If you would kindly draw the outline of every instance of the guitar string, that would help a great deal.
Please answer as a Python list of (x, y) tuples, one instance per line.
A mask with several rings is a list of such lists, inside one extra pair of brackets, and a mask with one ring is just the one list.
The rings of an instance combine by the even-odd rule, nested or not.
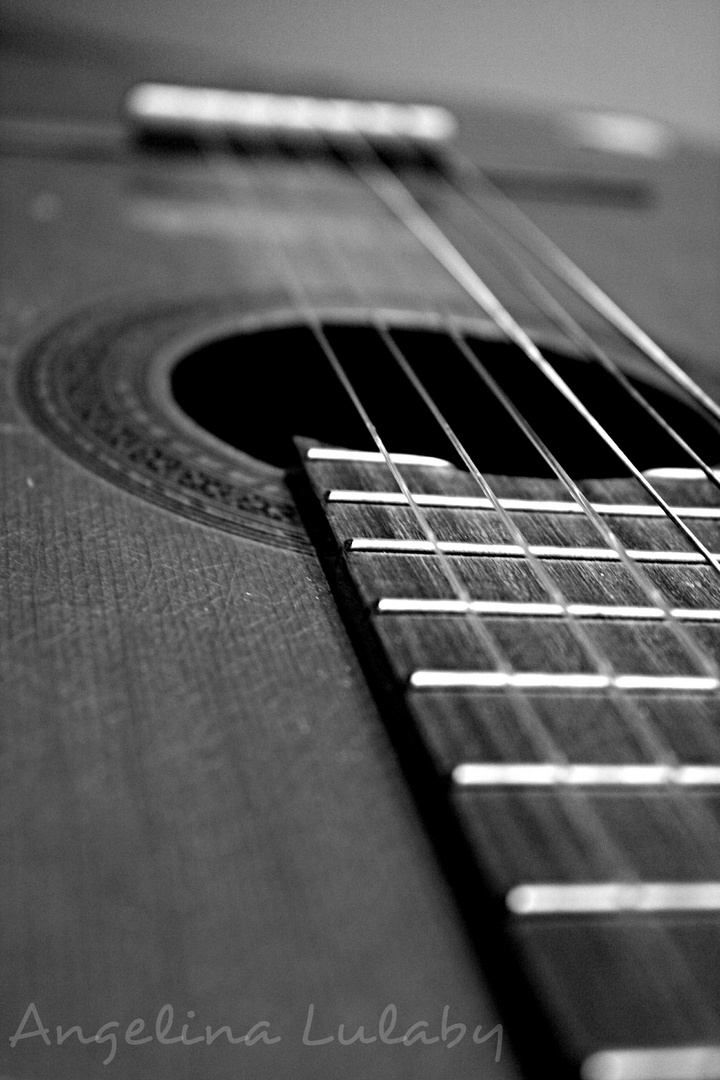
[[(471, 353), (465, 341), (458, 335), (458, 346), (468, 351), (468, 360), (475, 366), (480, 376), (501, 401), (520, 428), (533, 443), (553, 467), (556, 465), (560, 471), (564, 471), (552, 455), (537, 437), (531, 427), (517, 409), (512, 401), (497, 384), (475, 355)], [(705, 824), (710, 826), (712, 831), (717, 831), (718, 825), (715, 817), (705, 806), (694, 809), (696, 820), (703, 818)], [(713, 758), (717, 758), (719, 749), (717, 736), (713, 735), (708, 739), (706, 749), (712, 753)], [(677, 801), (681, 796), (680, 789), (670, 783), (668, 788)], [(648, 719), (651, 726), (655, 722), (650, 714)]]
[[(601, 363), (614, 377), (645, 409), (681, 447), (689, 453), (712, 482), (720, 488), (720, 478), (711, 468), (682, 438), (628, 381), (624, 375), (599, 344), (587, 333), (555, 298), (532, 271), (527, 268), (527, 258), (524, 263), (507, 242), (513, 237), (499, 234), (499, 228), (476, 209), (474, 216), (474, 222), (493, 238), (500, 248), (503, 258), (511, 264), (514, 276), (519, 280), (525, 291), (541, 312), (548, 315), (580, 350)], [(702, 738), (704, 748), (714, 758), (718, 757), (719, 743), (718, 737), (709, 733)], [(477, 241), (470, 240), (474, 251), (478, 251)], [(463, 235), (468, 242), (468, 234), (466, 230)], [(449, 185), (451, 191), (455, 194), (455, 189)]]
[[(442, 549), (426, 514), (410, 490), (399, 468), (392, 458), (324, 331), (321, 318), (314, 308), (286, 249), (276, 230), (274, 244), (276, 262), (281, 268), (281, 277), (303, 322), (311, 331), (334, 376), (339, 382), (359, 416), (372, 441), (380, 453), (398, 488), (402, 493), (426, 540), (432, 545), (433, 551), (457, 599), (469, 605), (471, 598), (464, 585), (457, 576), (450, 560)], [(509, 675), (513, 670), (511, 663), (482, 620), (473, 612), (468, 612), (468, 619), (479, 637), (481, 645), (492, 657), (499, 671)], [(515, 701), (526, 729), (534, 736), (540, 731), (544, 733), (543, 724), (537, 725), (526, 698), (514, 690)], [(562, 761), (562, 755), (548, 739), (544, 738), (539, 749), (554, 760)], [(262, 187), (264, 193), (272, 189), (265, 183)]]
[[(515, 233), (504, 223), (490, 217), (491, 198), (485, 203), (448, 176), (447, 169), (438, 170), (435, 180), (443, 184), (446, 192), (462, 200), (473, 215), (475, 223), (492, 237), (527, 295), (542, 313), (551, 319), (587, 357), (602, 365), (613, 378), (696, 464), (713, 484), (720, 489), (720, 475), (647, 400), (638, 388), (633, 385), (609, 355), (555, 298), (528, 266), (528, 255), (536, 259), (562, 281), (594, 311), (600, 311), (593, 301), (594, 294), (601, 291), (534, 223), (525, 213), (494, 184), (481, 168), (455, 147), (451, 153), (451, 159), (463, 162), (466, 171), (471, 170), (480, 179), (490, 195), (515, 219)], [(479, 246), (471, 233), (462, 232), (463, 237), (477, 253)], [(699, 387), (695, 386), (696, 393), (720, 409)], [(689, 379), (671, 360), (673, 367), (673, 383), (680, 385), (674, 376), (677, 372)], [(529, 232), (529, 242), (523, 244), (516, 233)], [(511, 249), (513, 241), (525, 253), (521, 258)], [(628, 316), (613, 304), (620, 316), (630, 321)], [(581, 280), (573, 285), (570, 280), (573, 274)], [(689, 531), (680, 521), (679, 526), (686, 535)], [(688, 537), (697, 548), (697, 538)], [(637, 334), (648, 337), (636, 327)], [(713, 414), (710, 419), (718, 426)], [(409, 146), (407, 136), (404, 141)]]
[[(671, 786), (670, 788), (676, 808), (687, 814), (690, 809), (697, 834), (697, 826), (703, 826), (699, 833), (705, 837), (710, 836), (717, 831), (717, 823), (706, 807), (689, 804), (683, 799), (678, 789)], [(520, 425), (536, 447), (540, 451), (559, 477), (574, 488), (574, 482), (558, 467), (558, 463), (551, 458), (545, 447), (541, 445), (535, 433), (513, 407), (509, 410), (516, 422), (523, 421)], [(499, 388), (489, 377), (475, 356), (470, 351), (464, 339), (457, 331), (457, 326), (453, 330), (458, 345), (465, 353), (467, 358), (476, 368), (492, 391), (498, 396)], [(645, 716), (638, 710), (634, 710), (634, 715), (631, 713), (634, 728), (637, 733), (639, 720), (640, 730), (649, 728), (650, 735), (657, 739), (653, 730), (654, 722), (645, 710)], [(678, 637), (693, 656), (700, 652), (691, 638), (682, 633)], [(712, 673), (715, 665), (712, 658), (708, 656), (709, 666)], [(502, 402), (507, 409), (511, 404), (507, 399)], [(628, 716), (629, 709), (623, 709), (623, 713)], [(713, 845), (708, 843), (708, 849), (712, 850)], [(712, 743), (709, 749), (716, 750)], [(668, 747), (662, 753), (672, 750)], [(677, 626), (677, 622), (669, 624)], [(661, 739), (660, 745), (665, 741)]]
[[(582, 807), (583, 831), (587, 836), (594, 835), (602, 842), (605, 856), (609, 856), (615, 870), (625, 874), (629, 871), (634, 881), (638, 876), (626, 852), (622, 849), (586, 796), (579, 804), (577, 799), (566, 800), (562, 788), (558, 799), (571, 825), (577, 829), (578, 809)], [(701, 990), (699, 979), (691, 968), (688, 956), (668, 934), (662, 934), (662, 955), (672, 966), (675, 978), (681, 980), (697, 1014), (705, 1016), (711, 1023), (714, 1018), (712, 1009)], [(379, 312), (370, 306), (370, 313), (386, 344), (414, 385), (419, 390), (443, 429), (450, 435), (449, 427), (425, 389), (409, 367), (406, 359), (392, 337)], [(718, 831), (717, 820), (703, 807), (701, 812), (688, 815), (695, 841), (701, 835), (706, 853), (712, 857), (717, 850), (711, 838), (714, 832), (716, 839)], [(479, 478), (479, 472), (453, 432), (451, 442)], [(687, 813), (688, 805), (677, 787), (670, 787), (676, 809)], [(366, 290), (358, 287), (357, 272), (352, 277), (354, 291), (367, 304)], [(650, 969), (645, 962), (648, 977), (655, 977), (656, 964), (660, 957), (657, 948)], [(339, 258), (346, 264), (345, 256), (334, 244), (331, 248), (336, 264)], [(643, 962), (643, 955), (641, 950), (635, 953), (637, 961)], [(493, 492), (488, 492), (493, 502)]]
[[(695, 643), (691, 643), (690, 648), (691, 651), (693, 652), (697, 651), (693, 648), (694, 644)], [(686, 641), (687, 643), (687, 638)]]
[[(420, 396), (450, 443), (463, 461), (505, 525), (514, 536), (547, 591), (560, 606), (581, 646), (600, 672), (615, 675), (613, 665), (587, 634), (582, 622), (569, 612), (567, 599), (532, 551), (522, 531), (515, 523), (422, 382), (412, 369), (380, 311), (370, 304), (366, 289), (359, 280), (357, 272), (349, 263), (344, 251), (321, 237), (321, 244), (330, 255), (335, 266), (342, 264), (344, 278), (350, 282), (354, 297), (364, 306), (366, 318), (374, 327), (405, 376)], [(677, 754), (660, 732), (648, 710), (633, 697), (622, 693), (611, 685), (610, 696), (620, 716), (624, 718), (640, 744), (645, 744), (656, 764), (672, 767), (679, 765)], [(706, 826), (699, 833), (703, 838), (709, 854), (714, 855), (718, 845), (707, 838), (717, 831), (717, 821), (705, 811), (692, 814), (694, 826)], [(671, 798), (681, 812), (687, 814), (688, 807), (678, 786), (667, 781)], [(497, 388), (490, 387), (491, 392), (497, 394)]]
[[(494, 240), (503, 257), (512, 268), (513, 275), (539, 311), (548, 317), (565, 335), (569, 343), (573, 344), (587, 359), (599, 363), (623, 389), (701, 470), (714, 486), (720, 489), (720, 475), (686, 440), (627, 377), (605, 349), (594, 339), (553, 295), (536, 274), (528, 268), (527, 260), (533, 253), (527, 250), (523, 259), (512, 248), (513, 240), (519, 247), (519, 242), (496, 222), (491, 220), (475, 205), (471, 204), (469, 208), (473, 213), (475, 224)], [(471, 245), (476, 254), (479, 250), (477, 239), (463, 231), (464, 240)], [(457, 198), (459, 194), (455, 186), (448, 182), (447, 190)]]
[[(602, 841), (605, 848), (609, 847), (613, 850), (612, 860), (614, 864), (614, 869), (618, 870), (618, 849), (616, 841), (608, 835), (607, 831), (589, 805), (583, 808), (593, 821), (590, 830), (585, 824), (584, 831), (588, 834), (593, 833), (597, 839), (598, 829), (602, 831)], [(563, 808), (572, 825), (577, 829), (578, 819), (578, 801), (570, 798), (561, 800), (564, 804)], [(627, 875), (628, 869), (627, 858), (623, 852), (620, 856), (622, 863), (622, 870)], [(643, 733), (647, 741), (648, 735), (648, 728)], [(337, 248), (332, 247), (333, 253), (338, 255)], [(708, 836), (707, 831), (703, 831), (699, 835)], [(657, 746), (653, 744), (653, 749), (657, 754)], [(363, 296), (363, 300), (367, 303), (367, 297)], [(709, 851), (714, 851), (712, 844)], [(631, 875), (638, 876), (631, 870)], [(651, 743), (657, 741), (650, 738)], [(357, 284), (354, 290), (357, 294)], [(682, 809), (687, 809), (684, 803)], [(619, 710), (622, 714), (623, 710)]]
[[(508, 219), (503, 226), (517, 241), (606, 321), (613, 326), (657, 367), (667, 375), (709, 413), (716, 423), (720, 420), (720, 405), (709, 395), (622, 309), (563, 251), (547, 236), (517, 204), (505, 196), (480, 167), (463, 152), (455, 148), (452, 157), (471, 173), (492, 196), (493, 200), (503, 207)], [(459, 194), (483, 213), (491, 213), (489, 204), (483, 204), (477, 195), (468, 191), (457, 182), (453, 185)]]
[[(695, 644), (692, 640), (689, 635), (683, 634), (684, 626), (680, 633), (682, 639), (682, 643), (692, 654), (694, 653), (697, 657), (697, 653), (702, 650), (696, 648)], [(630, 564), (630, 570), (634, 570), (635, 568), (634, 564)], [(712, 665), (712, 661), (708, 656), (707, 659), (710, 665)], [(710, 666), (710, 670), (712, 670), (712, 666)]]
[[(629, 852), (621, 846), (592, 803), (588, 792), (569, 789), (562, 784), (556, 793), (556, 805), (560, 806), (571, 829), (571, 836), (578, 840), (581, 833), (587, 841), (598, 843), (599, 849), (595, 856), (595, 865), (610, 871), (614, 879), (637, 883), (638, 875)], [(662, 945), (658, 944), (653, 955), (653, 961), (650, 965), (642, 948), (633, 949), (635, 961), (645, 967), (647, 979), (656, 979), (659, 962), (662, 958), (672, 971), (674, 979), (681, 983), (684, 1000), (692, 1005), (697, 1015), (712, 1019), (712, 1010), (708, 1005), (695, 972), (691, 969), (688, 958), (667, 933), (662, 935)], [(308, 300), (286, 251), (280, 247), (280, 252), (293, 279), (293, 291), (299, 290), (302, 307)], [(332, 367), (341, 375), (341, 383), (352, 391), (352, 399), (364, 410), (337, 357)], [(320, 318), (311, 305), (309, 313), (313, 327), (323, 333)], [(389, 456), (379, 437), (374, 441), (385, 457), (387, 466), (395, 473)], [(323, 351), (330, 360), (332, 348), (325, 337)], [(543, 730), (545, 725), (541, 717), (535, 715)], [(421, 508), (417, 507), (419, 518), (424, 518)], [(402, 489), (401, 477), (394, 477)], [(572, 851), (572, 838), (566, 850)], [(709, 851), (714, 851), (714, 845), (708, 845)]]
[[(684, 533), (706, 560), (720, 572), (720, 561), (673, 511), (660, 494), (543, 356), (530, 337), (498, 300), (474, 269), (424, 210), (404, 184), (379, 158), (368, 143), (369, 152), (373, 154), (373, 168), (369, 169), (355, 165), (355, 170), (387, 207), (437, 259), (471, 297), (493, 320), (501, 331), (514, 342), (593, 429), (678, 528)], [(587, 510), (606, 539), (611, 530), (587, 504)], [(639, 576), (636, 567), (633, 575)]]
[[(445, 268), (506, 336), (515, 343), (597, 433), (660, 506), (664, 513), (673, 521), (677, 517), (665, 501), (544, 357), (533, 341), (419, 204), (399, 178), (379, 158), (368, 143), (373, 165), (367, 166), (345, 157), (346, 162), (391, 212)], [(631, 575), (656, 607), (660, 608), (674, 635), (709, 676), (718, 680), (717, 663), (691, 636), (680, 624), (662, 593), (629, 556), (625, 548), (566, 471), (561, 469), (558, 477), (607, 542), (617, 553)], [(696, 545), (713, 565), (718, 566), (718, 559), (695, 537)]]
[[(533, 733), (537, 730), (539, 729), (535, 727), (533, 729)], [(391, 466), (392, 469), (392, 462), (390, 462)], [(616, 863), (616, 860), (615, 861)]]
[[(466, 591), (441, 548), (422, 508), (413, 497), (371, 420), (324, 332), (320, 316), (313, 307), (276, 229), (274, 248), (276, 257), (282, 264), (282, 278), (292, 297), (295, 308), (302, 315), (336, 376), (345, 390), (409, 505), (423, 534), (430, 543), (458, 599), (469, 601)], [(570, 789), (569, 785), (560, 785), (558, 800), (569, 823), (577, 830), (578, 826), (588, 842), (597, 845), (598, 860), (616, 880), (638, 883), (638, 875), (627, 855), (618, 845), (592, 805), (588, 794)], [(549, 760), (560, 766), (569, 764), (567, 756), (558, 745), (531, 700), (511, 685), (510, 694), (516, 713), (531, 743), (535, 745), (542, 760)], [(469, 625), (481, 644), (492, 656), (499, 671), (512, 672), (511, 663), (477, 612), (469, 611), (467, 615)], [(262, 186), (262, 194), (267, 200), (268, 186), (265, 182)]]
[[(629, 718), (636, 733), (642, 732), (646, 740), (657, 745), (662, 756), (672, 758), (676, 756), (654, 730), (654, 722), (646, 710), (640, 710), (632, 698), (634, 707), (622, 707), (622, 713)], [(514, 419), (540, 452), (556, 473), (572, 489), (579, 490), (571, 479), (549, 453), (532, 429), (513, 406), (509, 410)], [(477, 370), (496, 397), (500, 397), (507, 409), (511, 404), (505, 395), (500, 395), (497, 384), (485, 377), (486, 373), (455, 326), (452, 326), (452, 332), (458, 346)], [(694, 824), (699, 824), (702, 818), (702, 825), (710, 825), (710, 832), (717, 830), (717, 824), (714, 818), (705, 808), (693, 807)], [(701, 651), (690, 637), (682, 632), (685, 628), (681, 628), (680, 634), (676, 634), (691, 656), (697, 656)], [(673, 802), (687, 814), (688, 804), (681, 796), (676, 786), (671, 786)], [(709, 671), (714, 674), (715, 666), (713, 657), (707, 656)], [(671, 628), (677, 627), (677, 622), (670, 623)], [(703, 835), (707, 836), (708, 832), (703, 829)], [(623, 694), (620, 699), (627, 700)], [(528, 546), (523, 544), (524, 550)], [(609, 535), (614, 538), (614, 533)], [(711, 746), (713, 750), (717, 747)]]
[[(578, 808), (582, 809), (580, 820), (585, 838), (598, 844), (598, 864), (604, 862), (616, 880), (637, 883), (638, 876), (627, 856), (619, 847), (584, 792), (582, 799), (574, 798), (579, 793), (566, 790), (562, 784), (558, 796), (558, 802), (574, 827), (578, 826)], [(674, 979), (682, 982), (682, 990), (685, 1002), (692, 1003), (698, 1016), (710, 1013), (695, 974), (690, 970), (687, 959), (667, 935), (662, 935), (663, 955), (672, 966)], [(649, 966), (642, 950), (635, 950), (635, 961), (647, 969), (647, 978), (656, 978), (656, 966), (659, 959), (657, 950), (653, 958), (653, 963)], [(392, 460), (378, 436), (377, 444), (391, 473), (395, 472)], [(276, 252), (284, 258), (288, 258), (276, 227)], [(419, 524), (424, 524), (422, 510), (416, 505)], [(537, 725), (531, 723), (532, 734), (536, 737), (538, 730)], [(293, 268), (294, 284), (302, 287)], [(403, 481), (398, 472), (396, 479), (402, 491)], [(314, 320), (320, 317), (310, 306), (310, 312)], [(284, 280), (292, 296), (293, 292), (285, 274)], [(299, 305), (295, 299), (296, 308), (301, 315), (303, 304)], [(538, 716), (541, 731), (544, 727), (542, 719)], [(414, 502), (409, 492), (409, 506)], [(522, 695), (522, 705), (528, 704)], [(523, 713), (521, 708), (518, 713), (523, 720)]]
[[(688, 989), (692, 991), (692, 998), (697, 999), (696, 991), (698, 988), (696, 982), (692, 974), (688, 969), (684, 958), (672, 947), (672, 943), (665, 942), (665, 951), (675, 961), (676, 969), (680, 968)], [(593, 833), (598, 834), (597, 824), (600, 824), (599, 837), (604, 848), (608, 841), (612, 852), (614, 863), (620, 855), (620, 862), (625, 863), (624, 855), (619, 852), (613, 840), (607, 836), (607, 831), (600, 822), (593, 821)], [(385, 450), (384, 455), (392, 472), (392, 462)], [(701, 996), (697, 1004), (703, 1012), (704, 1001)], [(636, 878), (636, 874), (631, 871), (631, 877)], [(574, 822), (577, 826), (577, 816)]]
[(612, 678), (616, 673), (608, 659), (604, 658), (586, 633), (574, 613), (568, 610), (569, 603), (562, 593), (558, 585), (545, 569), (541, 561), (532, 551), (529, 543), (521, 530), (514, 521), (487, 480), (480, 472), (477, 466), (446, 419), (442, 415), (435, 402), (412, 370), (380, 312), (370, 304), (366, 289), (359, 283), (357, 272), (349, 264), (343, 252), (335, 245), (328, 245), (325, 238), (320, 238), (323, 248), (330, 251), (333, 262), (343, 264), (345, 280), (352, 283), (350, 287), (356, 300), (366, 309), (367, 321), (373, 325), (390, 353), (405, 375), (420, 395), (446, 437), (465, 462), (479, 487), (490, 501), (508, 530), (515, 538), (543, 584), (546, 591), (563, 610), (564, 615), (570, 620), (585, 652), (592, 660), (599, 672)]
[(370, 304), (366, 291), (343, 251), (334, 245), (328, 249), (335, 264), (342, 264), (346, 280), (352, 282), (351, 287), (356, 299), (363, 306), (366, 319), (373, 326), (400, 370), (422, 400), (447, 440), (467, 467), (475, 482), (489, 501), (508, 532), (522, 549), (524, 557), (552, 601), (561, 607), (564, 619), (585, 654), (599, 673), (606, 675), (610, 679), (609, 694), (619, 714), (628, 721), (628, 725), (653, 759), (653, 763), (674, 766), (679, 764), (676, 754), (653, 728), (653, 723), (646, 709), (634, 698), (622, 693), (614, 684), (614, 679), (618, 673), (610, 659), (595, 642), (582, 621), (570, 608), (570, 602), (541, 559), (536, 555), (523, 531), (515, 521), (486, 477), (481, 471), (422, 381), (413, 370), (381, 312)]

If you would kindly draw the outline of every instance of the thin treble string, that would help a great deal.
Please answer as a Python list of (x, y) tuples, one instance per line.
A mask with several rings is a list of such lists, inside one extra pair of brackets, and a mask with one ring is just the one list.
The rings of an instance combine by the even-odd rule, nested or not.
[[(487, 176), (465, 153), (456, 150), (453, 156), (482, 183), (495, 200), (502, 205), (512, 224), (508, 227), (519, 243), (537, 258), (557, 277), (616, 329), (642, 353), (709, 412), (716, 422), (720, 420), (720, 405), (711, 397), (617, 304), (511, 200)], [(480, 199), (456, 184), (456, 190), (471, 203), (480, 206)]]
[[(446, 269), (510, 339), (516, 344), (575, 408), (648, 491), (672, 520), (676, 517), (665, 501), (562, 379), (555, 371), (528, 335), (424, 210), (397, 176), (374, 154), (375, 160), (371, 167), (348, 162), (358, 175), (387, 207)], [(719, 675), (716, 663), (679, 624), (664, 596), (630, 558), (621, 542), (603, 520), (566, 471), (561, 469), (558, 476), (610, 546), (614, 549), (632, 576), (663, 614), (675, 635), (713, 678), (717, 680)], [(714, 564), (716, 557), (703, 547), (703, 555)]]
[(622, 694), (613, 683), (617, 673), (611, 661), (596, 644), (579, 619), (570, 609), (568, 600), (541, 560), (533, 551), (525, 535), (502, 503), (496, 492), (481, 471), (423, 383), (416, 374), (391, 333), (387, 323), (378, 310), (369, 305), (365, 290), (349, 267), (347, 258), (343, 252), (333, 248), (332, 253), (335, 263), (341, 262), (352, 283), (353, 292), (366, 309), (366, 316), (375, 328), (397, 365), (420, 397), (447, 439), (464, 462), (478, 487), (488, 499), (509, 533), (513, 536), (546, 592), (561, 609), (564, 618), (583, 650), (597, 670), (608, 678), (611, 698), (655, 763), (673, 767), (679, 765), (677, 755), (655, 730), (649, 712), (634, 699)]
[[(512, 242), (519, 246), (519, 241), (496, 221), (490, 221), (477, 204), (465, 192), (460, 192), (451, 182), (446, 180), (447, 188), (456, 198), (461, 194), (474, 215), (474, 220), (485, 232), (491, 236), (500, 249), (503, 257), (512, 267), (512, 272), (540, 311), (551, 319), (588, 358), (597, 361), (613, 378), (691, 459), (712, 483), (720, 490), (720, 477), (713, 467), (687, 442), (662, 414), (655, 409), (638, 388), (634, 386), (605, 350), (576, 320), (527, 265), (527, 255), (534, 253), (526, 250), (524, 259), (511, 249)], [(472, 239), (471, 244), (477, 251), (477, 242)]]

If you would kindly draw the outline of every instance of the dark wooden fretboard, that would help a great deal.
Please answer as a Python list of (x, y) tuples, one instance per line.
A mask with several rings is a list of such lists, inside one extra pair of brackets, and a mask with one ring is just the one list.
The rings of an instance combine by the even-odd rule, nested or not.
[[(519, 972), (562, 1065), (587, 1080), (711, 1080), (720, 1074), (720, 574), (632, 480), (585, 482), (582, 489), (623, 545), (627, 559), (606, 544), (593, 523), (556, 481), (491, 477), (491, 486), (528, 546), (524, 548), (469, 474), (433, 461), (397, 460), (432, 535), (431, 541), (379, 454), (352, 455), (302, 441), (301, 507), (381, 707), (405, 761), (441, 855), (449, 856), (480, 949), (503, 931), (498, 968)], [(653, 483), (711, 553), (720, 551), (720, 493), (707, 479), (659, 479)], [(523, 1016), (515, 1016), (514, 1030), (523, 1038)], [(513, 1011), (513, 987), (505, 997)]]

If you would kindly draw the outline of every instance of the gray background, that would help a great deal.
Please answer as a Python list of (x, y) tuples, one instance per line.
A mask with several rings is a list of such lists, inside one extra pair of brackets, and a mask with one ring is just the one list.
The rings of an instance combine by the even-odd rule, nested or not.
[(147, 42), (163, 42), (214, 52), (243, 70), (287, 74), (300, 80), (343, 80), (349, 88), (374, 93), (411, 93), (420, 96), (552, 105), (568, 104), (634, 112), (666, 120), (704, 138), (720, 141), (720, 1), (708, 0), (374, 0), (106, 0), (4, 0), (6, 13), (45, 18), (69, 27), (109, 31)]

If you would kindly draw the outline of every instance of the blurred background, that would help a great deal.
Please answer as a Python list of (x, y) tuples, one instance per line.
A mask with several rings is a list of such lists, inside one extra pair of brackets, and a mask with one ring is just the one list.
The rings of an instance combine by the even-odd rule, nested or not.
[(129, 46), (216, 57), (232, 82), (260, 83), (265, 79), (305, 87), (363, 93), (551, 107), (569, 105), (638, 114), (666, 121), (699, 138), (720, 144), (720, 1), (712, 0), (345, 0), (3, 0), (5, 26), (41, 36), (43, 26), (86, 35), (87, 42), (104, 33)]

